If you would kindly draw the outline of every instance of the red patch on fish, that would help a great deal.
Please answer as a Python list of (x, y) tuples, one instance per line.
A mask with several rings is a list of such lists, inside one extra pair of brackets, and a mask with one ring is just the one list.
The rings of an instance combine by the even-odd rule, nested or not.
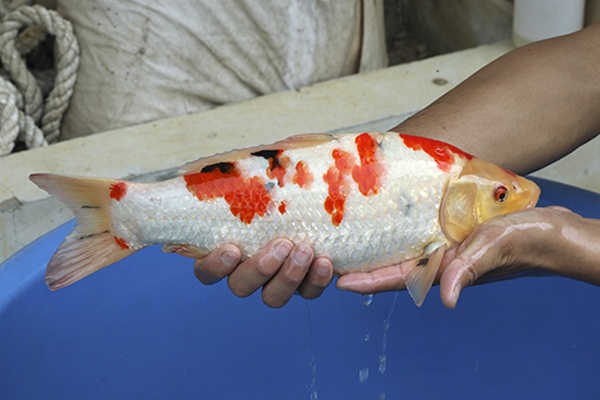
[(243, 223), (250, 224), (255, 215), (264, 216), (267, 212), (267, 208), (272, 199), (269, 193), (266, 189), (264, 180), (259, 177), (254, 177), (247, 179), (240, 178), (240, 183), (235, 190), (228, 193), (223, 197), (230, 206), (230, 209), (233, 215), (237, 216)]
[(454, 155), (460, 156), (469, 160), (473, 158), (471, 155), (450, 144), (436, 140), (423, 137), (399, 134), (406, 146), (414, 150), (423, 150), (435, 160), (439, 169), (445, 172), (448, 172), (455, 161)]
[(287, 210), (287, 206), (286, 202), (281, 202), (278, 208), (278, 209), (281, 214), (285, 214), (285, 213)]
[(360, 165), (355, 165), (352, 170), (352, 176), (354, 180), (358, 185), (359, 191), (365, 196), (377, 193), (381, 186), (380, 179), (383, 172), (383, 166), (376, 160), (376, 151), (378, 147), (378, 143), (374, 137), (367, 132), (356, 137), (355, 141), (360, 159)]
[(231, 213), (243, 222), (249, 225), (256, 215), (263, 216), (267, 213), (268, 207), (272, 200), (271, 196), (265, 186), (264, 179), (258, 176), (250, 177), (244, 177), (233, 163), (221, 163), (206, 167), (200, 172), (187, 174), (183, 177), (190, 192), (197, 198), (202, 201), (221, 197), (229, 204)]
[(184, 178), (187, 188), (201, 201), (212, 199), (219, 197), (223, 197), (228, 193), (235, 191), (240, 184), (241, 175), (233, 163), (220, 163), (203, 168), (201, 172), (185, 174)]
[(266, 172), (268, 177), (272, 179), (277, 179), (279, 187), (283, 187), (285, 184), (284, 177), (285, 179), (286, 169), (290, 162), (289, 158), (281, 155), (282, 152), (280, 151), (277, 156), (269, 159), (269, 167)]
[(120, 237), (114, 236), (113, 238), (114, 240), (121, 249), (126, 250), (130, 249), (130, 248), (126, 241)]
[(333, 149), (332, 155), (335, 161), (335, 166), (338, 170), (344, 174), (349, 174), (352, 170), (355, 164), (355, 157), (351, 154), (343, 150), (339, 149)]
[(328, 195), (324, 204), (325, 211), (332, 216), (332, 222), (334, 226), (339, 226), (343, 219), (345, 202), (350, 190), (349, 183), (345, 176), (349, 175), (355, 165), (354, 158), (350, 153), (340, 149), (336, 149), (331, 153), (336, 163), (328, 169), (327, 173), (323, 176), (324, 182), (328, 184)]
[(305, 161), (299, 161), (296, 165), (295, 169), (296, 171), (293, 177), (292, 182), (297, 185), (301, 188), (305, 189), (309, 189), (314, 180), (314, 176), (310, 172), (304, 162)]
[(113, 183), (110, 187), (110, 191), (109, 196), (113, 199), (117, 201), (120, 201), (122, 197), (124, 197), (127, 191), (127, 184), (124, 182), (115, 182), (117, 183)]
[(285, 184), (285, 177), (287, 169), (290, 163), (289, 158), (283, 155), (283, 150), (263, 150), (256, 152), (252, 153), (253, 156), (261, 157), (267, 159), (270, 164), (266, 170), (266, 175), (271, 179), (275, 179), (278, 181), (278, 185), (282, 188)]

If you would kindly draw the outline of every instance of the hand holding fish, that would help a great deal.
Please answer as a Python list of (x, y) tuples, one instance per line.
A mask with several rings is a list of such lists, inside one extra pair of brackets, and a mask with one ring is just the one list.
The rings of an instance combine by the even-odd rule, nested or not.
[(262, 297), (265, 304), (271, 307), (277, 308), (286, 304), (295, 292), (307, 299), (313, 299), (319, 297), (332, 280), (333, 272), (333, 267), (330, 260), (325, 257), (315, 257), (312, 248), (303, 242), (295, 246), (288, 239), (275, 239), (262, 249), (255, 256), (240, 263), (241, 253), (238, 247), (232, 244), (227, 244), (212, 252), (207, 256), (200, 254), (181, 254), (189, 257), (197, 258), (194, 268), (195, 274), (199, 281), (208, 285), (216, 283), (227, 276), (229, 287), (234, 294), (240, 297), (247, 297), (262, 287)]
[[(600, 100), (597, 66), (600, 61), (600, 24), (595, 24), (579, 32), (521, 47), (491, 63), (423, 110), (399, 125), (393, 130), (447, 141), (475, 155), (520, 173), (529, 173), (555, 161), (597, 135), (600, 130), (600, 115), (597, 111)], [(480, 226), (460, 245), (446, 251), (436, 281), (444, 274), (441, 289), (444, 303), (452, 308), (456, 304), (458, 283), (462, 288), (472, 283), (479, 274), (507, 273), (519, 267), (517, 261), (510, 263), (502, 258), (509, 255), (519, 261), (536, 253), (527, 249), (527, 244), (533, 247), (536, 238), (537, 249), (553, 249), (560, 237), (551, 235), (557, 228), (535, 237), (526, 236), (524, 231), (515, 230), (503, 237), (502, 241), (517, 247), (507, 248), (496, 242), (474, 265), (465, 262), (494, 239), (494, 232), (505, 229), (511, 221), (519, 223), (538, 221), (540, 217), (549, 217), (548, 223), (576, 232), (588, 241), (572, 256), (589, 258), (599, 237), (598, 228), (600, 222), (582, 218), (569, 212), (548, 208), (530, 210), (492, 220)], [(404, 269), (398, 266), (379, 269), (368, 276), (379, 277), (390, 288), (400, 288), (404, 284), (407, 264)], [(566, 268), (555, 272), (598, 284), (598, 264), (575, 273), (572, 258), (554, 266)], [(341, 284), (353, 282), (356, 290), (364, 292), (385, 290), (383, 286), (379, 287), (360, 281), (360, 273), (348, 275), (340, 279)], [(210, 256), (197, 263), (196, 271), (224, 270), (217, 258)], [(543, 258), (528, 266), (543, 267)], [(257, 259), (251, 258), (248, 265), (256, 265)], [(513, 220), (523, 217), (522, 222)], [(521, 255), (518, 251), (529, 251)]]
[[(547, 207), (526, 210), (494, 218), (480, 225), (460, 244), (446, 251), (435, 282), (440, 285), (440, 293), (443, 303), (449, 308), (454, 308), (463, 289), (470, 285), (494, 281), (529, 271), (534, 275), (558, 274), (600, 286), (600, 269), (597, 261), (600, 257), (600, 221), (582, 217), (563, 207)], [(365, 293), (374, 293), (393, 290), (403, 290), (406, 285), (406, 268), (401, 264), (365, 273), (354, 273), (339, 278), (337, 286), (342, 289)]]

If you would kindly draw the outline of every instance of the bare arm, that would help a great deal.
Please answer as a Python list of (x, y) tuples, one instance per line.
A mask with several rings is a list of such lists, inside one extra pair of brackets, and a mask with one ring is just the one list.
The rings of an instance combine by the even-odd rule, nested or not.
[(521, 174), (532, 172), (562, 157), (592, 138), (600, 132), (600, 23), (574, 34), (531, 44), (515, 50), (489, 64), (422, 111), (393, 129), (397, 131), (434, 138), (449, 142), (483, 159), (490, 161)]

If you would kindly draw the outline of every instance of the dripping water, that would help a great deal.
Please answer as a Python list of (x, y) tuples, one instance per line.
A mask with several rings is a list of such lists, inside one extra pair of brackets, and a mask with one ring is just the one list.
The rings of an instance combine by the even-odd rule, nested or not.
[(362, 303), (364, 306), (368, 306), (372, 303), (374, 295), (372, 294), (366, 294), (362, 295)]
[[(379, 354), (377, 358), (377, 370), (380, 375), (384, 375), (387, 368), (388, 334), (389, 330), (390, 330), (392, 317), (394, 313), (398, 299), (399, 292), (395, 292), (390, 310), (383, 321), (382, 328), (382, 340)], [(358, 372), (359, 382), (365, 383), (369, 380), (370, 369), (367, 362), (367, 366), (359, 369)], [(371, 341), (371, 332), (366, 332), (363, 337), (363, 340), (368, 358), (370, 358), (368, 348)], [(362, 301), (363, 306), (367, 307), (372, 303), (374, 295), (372, 294), (367, 294), (362, 296)], [(384, 400), (387, 396), (385, 392), (379, 392), (379, 399)]]
[(308, 318), (309, 326), (309, 338), (311, 359), (310, 364), (310, 382), (308, 386), (310, 393), (310, 400), (317, 400), (318, 396), (318, 393), (316, 385), (316, 377), (317, 367), (315, 350), (314, 343), (313, 328), (311, 310), (310, 305), (310, 301), (306, 300)]
[(389, 312), (387, 317), (383, 323), (383, 335), (381, 349), (381, 353), (378, 359), (379, 363), (379, 367), (378, 369), (379, 373), (383, 375), (385, 373), (387, 366), (387, 356), (388, 336), (388, 332), (390, 328), (391, 320), (393, 314), (396, 306), (399, 292), (396, 292), (393, 299), (392, 306)]
[[(367, 366), (362, 368), (358, 370), (359, 382), (362, 383), (367, 383), (369, 376), (369, 367)], [(374, 294), (364, 294), (361, 301), (363, 306), (368, 307), (373, 301)], [(371, 335), (370, 331), (364, 334), (364, 340), (366, 352), (368, 356), (368, 349)]]
[(369, 373), (369, 368), (367, 367), (365, 367), (359, 370), (359, 381), (362, 383), (364, 383), (368, 381)]

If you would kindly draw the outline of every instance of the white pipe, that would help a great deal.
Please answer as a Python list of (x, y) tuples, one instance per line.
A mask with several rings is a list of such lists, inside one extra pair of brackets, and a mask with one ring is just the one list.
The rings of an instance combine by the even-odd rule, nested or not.
[(516, 46), (520, 46), (535, 41), (571, 33), (581, 29), (584, 22), (585, 0), (515, 0), (513, 22), (513, 41)]

